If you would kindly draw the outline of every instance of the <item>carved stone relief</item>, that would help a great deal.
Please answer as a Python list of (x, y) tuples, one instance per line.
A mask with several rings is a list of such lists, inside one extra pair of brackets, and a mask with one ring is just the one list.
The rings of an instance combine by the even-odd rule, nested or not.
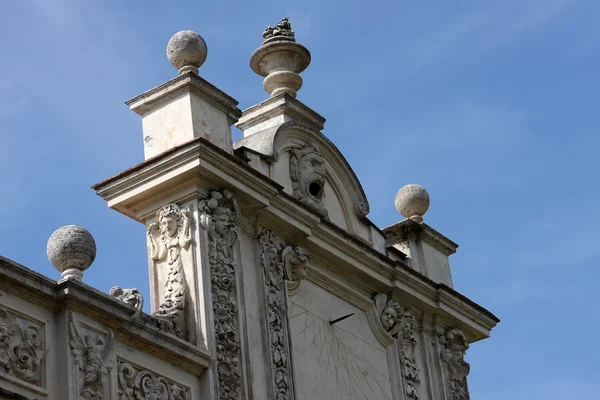
[(158, 262), (166, 259), (169, 270), (166, 285), (166, 291), (163, 302), (159, 306), (158, 312), (154, 315), (158, 321), (160, 328), (181, 338), (185, 338), (185, 279), (181, 255), (181, 250), (189, 247), (191, 240), (189, 215), (188, 210), (181, 210), (176, 204), (170, 204), (161, 208), (157, 214), (158, 223), (154, 223), (149, 226), (147, 233), (151, 258)]
[(308, 253), (300, 247), (285, 246), (269, 229), (263, 228), (259, 234), (258, 239), (264, 275), (264, 285), (268, 319), (268, 327), (270, 342), (273, 383), (276, 400), (287, 400), (293, 398), (292, 377), (287, 320), (286, 296), (284, 287), (286, 279), (297, 281), (306, 278), (307, 274)]
[(0, 307), (0, 370), (5, 373), (19, 379), (38, 386), (43, 386), (43, 358), (45, 353), (42, 326), (33, 323), (12, 313), (4, 308)]
[(455, 328), (450, 328), (444, 335), (440, 336), (440, 341), (442, 345), (441, 353), (441, 357), (447, 367), (448, 373), (448, 385), (451, 400), (470, 400), (470, 395), (468, 390), (467, 377), (470, 371), (470, 364), (464, 360), (464, 356), (469, 346), (469, 345), (463, 332)]
[(290, 40), (295, 40), (295, 33), (292, 29), (292, 27), (289, 21), (288, 17), (284, 17), (280, 22), (273, 27), (267, 26), (263, 32), (262, 35), (265, 40), (278, 36)]
[(150, 371), (139, 369), (126, 362), (118, 360), (118, 400), (191, 400), (190, 389), (174, 382), (164, 377), (157, 375)]
[(327, 218), (327, 212), (324, 206), (324, 191), (326, 179), (326, 171), (324, 157), (316, 146), (308, 143), (301, 147), (293, 148), (290, 152), (290, 176), (292, 183), (292, 190), (294, 198), (299, 200), (303, 203)]
[(200, 205), (201, 214), (200, 224), (207, 232), (208, 238), (212, 301), (213, 305), (218, 383), (218, 399), (223, 400), (242, 399), (241, 357), (236, 286), (236, 263), (234, 259), (234, 246), (237, 242), (239, 235), (235, 227), (238, 210), (237, 202), (227, 190), (210, 192), (210, 197), (202, 201)]
[(126, 304), (135, 308), (136, 311), (132, 317), (134, 319), (138, 318), (141, 314), (143, 309), (143, 297), (139, 290), (134, 288), (132, 289), (124, 289), (118, 286), (113, 286), (110, 291), (110, 295), (116, 298)]
[(415, 320), (412, 312), (408, 309), (402, 307), (384, 294), (380, 294), (375, 297), (375, 305), (381, 326), (385, 329), (390, 336), (395, 337), (399, 344), (401, 369), (404, 385), (405, 399), (418, 400), (418, 388), (420, 384), (419, 370), (416, 360), (416, 348), (417, 342), (415, 332)]
[(73, 357), (78, 368), (79, 398), (85, 400), (99, 400), (104, 398), (106, 375), (111, 367), (110, 355), (114, 346), (114, 338), (111, 330), (105, 335), (100, 334), (82, 326), (73, 313), (69, 314), (69, 343)]

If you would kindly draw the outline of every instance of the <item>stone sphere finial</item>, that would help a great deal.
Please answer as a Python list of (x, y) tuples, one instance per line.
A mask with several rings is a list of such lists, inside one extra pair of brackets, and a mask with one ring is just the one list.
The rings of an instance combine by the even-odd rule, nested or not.
[(408, 219), (421, 223), (423, 222), (423, 216), (428, 210), (430, 203), (430, 198), (426, 189), (421, 186), (414, 184), (409, 184), (402, 187), (397, 193), (395, 197), (395, 206), (401, 215)]
[(96, 244), (91, 234), (85, 229), (76, 225), (67, 225), (56, 230), (50, 237), (47, 244), (47, 255), (50, 262), (56, 269), (62, 273), (62, 279), (73, 278), (71, 279), (81, 280), (83, 276), (83, 271), (87, 269), (94, 261), (96, 254)]
[(173, 35), (169, 41), (166, 50), (167, 56), (172, 65), (179, 70), (180, 75), (190, 72), (198, 75), (198, 69), (206, 60), (208, 51), (206, 43), (202, 37), (197, 33), (190, 30), (184, 30)]

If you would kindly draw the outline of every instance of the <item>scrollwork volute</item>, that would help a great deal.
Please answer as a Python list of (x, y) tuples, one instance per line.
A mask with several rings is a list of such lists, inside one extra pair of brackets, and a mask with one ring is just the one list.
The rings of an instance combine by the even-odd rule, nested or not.
[(43, 385), (43, 367), (44, 347), (43, 332), (42, 327), (38, 326), (23, 318), (19, 317), (5, 309), (0, 307), (0, 370), (5, 373), (19, 379), (38, 386)]
[(326, 174), (326, 169), (323, 155), (315, 145), (308, 143), (301, 147), (294, 148), (290, 150), (290, 176), (292, 184), (292, 192), (294, 197), (309, 207), (326, 217), (328, 215), (324, 205)]
[(284, 245), (270, 230), (263, 228), (258, 235), (258, 242), (260, 246), (261, 261), (263, 265), (265, 298), (267, 304), (268, 326), (270, 341), (271, 359), (273, 383), (276, 400), (288, 400), (293, 398), (292, 377), (287, 321), (287, 312), (285, 286), (285, 280), (299, 281), (306, 278), (309, 256), (307, 251), (298, 247)]
[(442, 345), (440, 357), (447, 366), (448, 376), (448, 386), (451, 400), (469, 400), (470, 398), (467, 381), (467, 377), (470, 371), (470, 364), (464, 360), (464, 357), (469, 345), (463, 332), (456, 328), (449, 328), (445, 334), (440, 336), (440, 341)]
[(114, 338), (111, 330), (105, 335), (101, 335), (81, 326), (75, 315), (71, 313), (69, 317), (69, 342), (74, 361), (78, 368), (79, 380), (79, 399), (88, 400), (99, 400), (104, 399), (106, 374), (111, 367), (110, 355), (114, 347)]
[(241, 359), (241, 353), (239, 333), (236, 282), (236, 270), (237, 266), (234, 258), (234, 246), (237, 242), (239, 235), (235, 226), (238, 210), (237, 202), (227, 190), (211, 192), (209, 198), (201, 201), (200, 207), (201, 211), (200, 224), (207, 231), (208, 239), (212, 299), (216, 347), (218, 390), (219, 400), (238, 400), (242, 398)]
[(154, 261), (166, 261), (169, 268), (164, 299), (155, 315), (160, 328), (181, 338), (185, 338), (185, 279), (181, 254), (181, 250), (189, 247), (191, 240), (189, 211), (180, 209), (176, 204), (170, 204), (161, 208), (157, 213), (157, 222), (150, 225), (147, 232), (150, 254)]
[(418, 400), (418, 388), (420, 384), (419, 370), (416, 360), (416, 351), (417, 341), (415, 333), (415, 319), (410, 309), (404, 308), (394, 301), (383, 294), (376, 295), (375, 301), (380, 323), (390, 336), (395, 337), (399, 345), (401, 370), (404, 384), (405, 398), (412, 400)]
[(118, 400), (191, 400), (190, 389), (173, 382), (166, 378), (155, 374), (149, 371), (139, 369), (126, 362), (119, 360), (118, 371)]

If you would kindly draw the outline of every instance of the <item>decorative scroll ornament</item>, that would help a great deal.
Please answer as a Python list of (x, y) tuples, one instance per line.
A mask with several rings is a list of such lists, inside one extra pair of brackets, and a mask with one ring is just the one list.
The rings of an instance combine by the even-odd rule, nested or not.
[(418, 400), (418, 388), (420, 384), (419, 371), (416, 361), (416, 348), (417, 342), (415, 334), (415, 322), (414, 317), (411, 311), (402, 307), (384, 294), (378, 294), (375, 299), (376, 306), (380, 319), (381, 324), (390, 336), (396, 337), (400, 348), (400, 354), (401, 370), (404, 383), (405, 394), (407, 399)]
[(106, 337), (83, 328), (76, 318), (71, 312), (69, 319), (69, 332), (70, 336), (69, 341), (71, 350), (76, 364), (79, 370), (79, 398), (86, 400), (99, 400), (104, 398), (104, 386), (105, 380), (104, 376), (111, 367), (110, 364), (109, 355), (112, 351), (114, 346), (114, 339), (112, 331), (108, 329), (108, 334)]
[(42, 378), (44, 349), (42, 334), (42, 328), (33, 324), (25, 319), (18, 317), (7, 310), (0, 307), (0, 371), (32, 384), (40, 386), (44, 383)]
[(270, 39), (274, 37), (279, 37), (284, 40), (290, 40), (295, 41), (295, 33), (292, 29), (292, 27), (289, 21), (288, 17), (284, 17), (280, 22), (273, 27), (267, 26), (263, 32), (262, 35), (265, 40)]
[(450, 400), (470, 400), (470, 395), (468, 390), (467, 377), (470, 371), (470, 364), (464, 360), (464, 356), (469, 346), (469, 345), (463, 332), (456, 328), (452, 328), (447, 330), (445, 335), (440, 336), (440, 341), (444, 347), (441, 350), (441, 358), (446, 363), (448, 370), (448, 384), (450, 392)]
[(306, 271), (308, 260), (308, 253), (303, 249), (282, 244), (270, 230), (263, 228), (258, 237), (261, 253), (261, 259), (263, 268), (268, 317), (268, 328), (270, 340), (273, 382), (276, 400), (287, 400), (293, 398), (292, 377), (287, 323), (286, 296), (284, 288), (284, 279), (297, 281), (306, 278)]
[(316, 146), (309, 144), (305, 144), (304, 146), (292, 149), (290, 152), (290, 176), (292, 183), (293, 196), (309, 207), (326, 217), (327, 213), (323, 203), (325, 194), (326, 170), (323, 156)]
[(190, 389), (180, 385), (146, 370), (139, 370), (130, 364), (119, 360), (118, 371), (118, 400), (191, 400)]
[(180, 251), (189, 247), (191, 240), (189, 215), (188, 210), (181, 210), (176, 204), (170, 204), (161, 208), (157, 213), (158, 222), (150, 225), (147, 232), (151, 258), (156, 261), (161, 261), (166, 258), (169, 268), (164, 299), (155, 315), (158, 319), (160, 328), (181, 338), (185, 338), (185, 279)]
[(217, 359), (218, 391), (220, 400), (237, 400), (242, 398), (241, 379), (241, 366), (240, 361), (241, 355), (238, 325), (238, 316), (236, 288), (236, 264), (234, 258), (234, 245), (238, 240), (238, 233), (235, 227), (238, 210), (237, 202), (227, 190), (211, 192), (209, 198), (202, 201), (200, 207), (202, 213), (200, 217), (200, 225), (207, 231), (208, 237), (211, 284)]
[(143, 307), (143, 297), (139, 290), (134, 288), (132, 289), (124, 289), (118, 286), (113, 286), (110, 291), (110, 295), (116, 298), (126, 304), (135, 308), (135, 312), (132, 317), (132, 319), (136, 319), (141, 315)]

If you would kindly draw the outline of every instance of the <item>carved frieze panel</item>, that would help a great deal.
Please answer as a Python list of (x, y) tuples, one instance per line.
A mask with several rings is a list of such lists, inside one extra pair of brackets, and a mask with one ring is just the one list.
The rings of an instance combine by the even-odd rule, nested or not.
[(239, 235), (235, 225), (238, 212), (237, 202), (227, 190), (211, 192), (209, 198), (202, 200), (200, 206), (201, 213), (200, 224), (207, 232), (208, 238), (210, 273), (216, 349), (218, 388), (218, 399), (223, 400), (234, 400), (242, 399), (241, 357), (236, 282), (236, 272), (237, 266), (234, 255), (234, 246), (237, 242)]
[(470, 364), (464, 360), (464, 357), (469, 345), (464, 334), (461, 330), (454, 328), (449, 328), (445, 334), (440, 336), (440, 341), (442, 345), (440, 356), (447, 367), (448, 377), (448, 387), (451, 400), (470, 400), (470, 395), (468, 390), (467, 377), (470, 371)]
[(294, 148), (290, 150), (290, 176), (292, 184), (292, 193), (295, 198), (319, 213), (326, 217), (328, 215), (324, 205), (326, 174), (326, 170), (324, 158), (321, 152), (315, 145), (307, 143), (303, 146)]
[(140, 368), (122, 360), (118, 360), (118, 400), (192, 400), (191, 396), (190, 389), (171, 380), (147, 370)]
[(112, 366), (111, 360), (111, 356), (114, 346), (114, 338), (111, 330), (107, 330), (106, 333), (101, 333), (81, 324), (74, 314), (70, 312), (69, 317), (69, 343), (72, 355), (78, 370), (77, 382), (78, 398), (84, 400), (99, 400), (105, 398), (107, 374)]
[(406, 399), (414, 400), (418, 400), (418, 389), (421, 383), (419, 375), (420, 371), (417, 365), (416, 354), (416, 347), (417, 345), (415, 321), (413, 314), (409, 309), (403, 307), (398, 303), (389, 298), (384, 294), (378, 294), (375, 298), (375, 306), (372, 312), (375, 316), (374, 320), (379, 331), (383, 330), (397, 341), (399, 349), (400, 367), (403, 383), (403, 388)]
[(261, 260), (263, 268), (265, 297), (268, 319), (268, 328), (270, 340), (272, 372), (275, 396), (276, 400), (287, 400), (293, 398), (292, 377), (288, 331), (285, 285), (285, 280), (299, 281), (306, 278), (307, 274), (308, 253), (302, 248), (284, 245), (270, 230), (263, 228), (258, 237), (260, 248)]
[(44, 335), (44, 329), (42, 325), (21, 317), (0, 306), (0, 371), (12, 376), (18, 379), (39, 386), (43, 386), (44, 382), (44, 356), (45, 352)]
[(160, 262), (159, 266), (163, 266), (165, 261), (169, 271), (166, 283), (166, 291), (164, 299), (155, 315), (160, 328), (181, 338), (185, 338), (185, 280), (181, 250), (188, 248), (191, 242), (189, 210), (182, 210), (175, 204), (168, 204), (160, 209), (157, 213), (157, 222), (150, 225), (147, 232), (149, 250), (153, 260)]

